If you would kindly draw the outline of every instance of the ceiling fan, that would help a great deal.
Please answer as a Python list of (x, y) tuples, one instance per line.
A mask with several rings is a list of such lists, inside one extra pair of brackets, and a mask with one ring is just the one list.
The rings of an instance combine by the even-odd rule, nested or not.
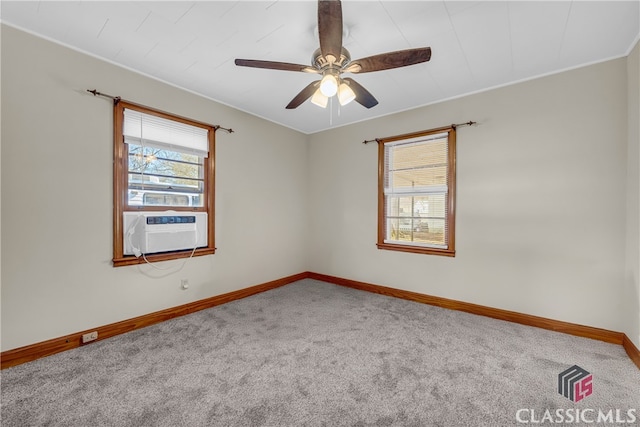
[(340, 0), (318, 0), (318, 30), (320, 47), (312, 54), (312, 66), (290, 63), (258, 60), (236, 59), (235, 64), (239, 66), (321, 74), (323, 79), (312, 82), (296, 95), (285, 108), (294, 109), (310, 98), (312, 103), (325, 108), (330, 97), (337, 95), (341, 105), (345, 105), (353, 100), (368, 108), (373, 107), (379, 103), (372, 94), (350, 77), (342, 77), (342, 73), (351, 73), (355, 74), (385, 70), (407, 66), (429, 61), (431, 54), (430, 47), (408, 49), (380, 54), (351, 61), (350, 53), (342, 45), (343, 28), (342, 9)]

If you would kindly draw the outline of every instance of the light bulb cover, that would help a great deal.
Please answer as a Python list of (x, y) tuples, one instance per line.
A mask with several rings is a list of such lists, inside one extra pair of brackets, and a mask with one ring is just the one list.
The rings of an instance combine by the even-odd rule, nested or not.
[(349, 85), (343, 81), (340, 85), (338, 91), (338, 98), (341, 106), (346, 105), (352, 101), (356, 98), (355, 92), (351, 89)]
[(337, 93), (338, 89), (338, 83), (336, 77), (331, 73), (326, 73), (322, 79), (320, 86), (320, 90), (324, 96), (328, 97), (332, 97)]
[(318, 90), (316, 90), (311, 99), (311, 102), (316, 105), (322, 108), (326, 108), (326, 107), (328, 103), (328, 97), (323, 94), (319, 88)]

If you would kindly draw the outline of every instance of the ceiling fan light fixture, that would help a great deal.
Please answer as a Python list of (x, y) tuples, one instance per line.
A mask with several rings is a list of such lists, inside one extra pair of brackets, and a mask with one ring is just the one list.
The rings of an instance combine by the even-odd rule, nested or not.
[(331, 73), (326, 73), (322, 79), (320, 85), (320, 90), (325, 97), (331, 97), (335, 95), (338, 91), (338, 82), (335, 76)]
[(342, 82), (338, 89), (338, 98), (341, 106), (346, 105), (352, 101), (356, 98), (355, 92), (351, 89), (347, 83)]
[(314, 104), (326, 108), (329, 98), (337, 95), (340, 105), (345, 105), (354, 100), (367, 109), (377, 106), (379, 101), (355, 80), (349, 77), (342, 78), (342, 73), (367, 73), (409, 66), (429, 61), (431, 57), (431, 48), (425, 47), (405, 49), (369, 56), (352, 61), (350, 53), (344, 46), (343, 42), (349, 35), (344, 33), (345, 27), (342, 15), (341, 0), (318, 0), (317, 31), (320, 46), (313, 52), (310, 66), (293, 63), (263, 60), (235, 59), (235, 64), (239, 66), (320, 74), (323, 78), (310, 83), (287, 104), (286, 109), (295, 109), (310, 98)]
[(328, 97), (324, 95), (321, 91), (321, 89), (317, 89), (311, 98), (311, 102), (316, 105), (322, 108), (326, 108), (326, 107), (328, 103)]

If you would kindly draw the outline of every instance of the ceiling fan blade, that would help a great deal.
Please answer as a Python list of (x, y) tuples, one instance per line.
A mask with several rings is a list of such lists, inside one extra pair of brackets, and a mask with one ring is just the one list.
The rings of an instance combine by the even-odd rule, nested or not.
[(342, 44), (343, 24), (341, 3), (340, 0), (318, 0), (318, 28), (320, 47), (323, 56), (330, 62), (329, 56), (333, 57), (334, 61), (340, 58), (342, 49)]
[(320, 80), (311, 83), (305, 87), (302, 91), (298, 93), (286, 107), (286, 109), (295, 109), (313, 95), (314, 93), (320, 85)]
[(407, 66), (429, 61), (431, 56), (431, 47), (417, 48), (391, 52), (376, 55), (352, 61), (343, 71), (354, 73), (363, 73), (391, 69)]
[(356, 96), (355, 101), (367, 108), (371, 108), (377, 105), (379, 103), (372, 94), (354, 80), (351, 78), (342, 78), (343, 82), (344, 80), (354, 92)]
[(318, 73), (319, 70), (309, 66), (299, 64), (280, 62), (269, 61), (259, 60), (239, 59), (235, 59), (235, 65), (240, 66), (278, 70), (289, 71), (296, 71), (314, 73)]

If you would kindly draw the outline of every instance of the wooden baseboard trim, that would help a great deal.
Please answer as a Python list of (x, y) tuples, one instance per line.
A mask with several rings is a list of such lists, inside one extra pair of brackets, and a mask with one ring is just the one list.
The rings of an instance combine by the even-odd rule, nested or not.
[(634, 344), (629, 337), (625, 333), (622, 344), (627, 354), (637, 367), (640, 369), (640, 351)]
[(85, 345), (92, 343), (82, 344), (82, 335), (92, 331), (98, 331), (98, 341), (171, 319), (230, 302), (286, 285), (309, 277), (308, 273), (304, 272), (272, 281), (194, 302), (107, 325), (30, 345), (6, 351), (0, 354), (1, 363), (0, 369), (4, 369)]
[(310, 272), (305, 272), (187, 304), (115, 323), (3, 352), (0, 355), (1, 362), (0, 370), (82, 346), (81, 336), (92, 331), (98, 331), (98, 341), (171, 319), (230, 302), (286, 285), (304, 279), (309, 278), (369, 292), (385, 295), (449, 309), (456, 310), (521, 324), (622, 345), (632, 362), (640, 369), (640, 351), (624, 333), (586, 326), (505, 310), (402, 290), (333, 276)]
[(576, 336), (594, 339), (623, 346), (625, 350), (636, 366), (640, 369), (640, 352), (629, 338), (623, 333), (561, 321), (495, 308), (413, 292), (327, 275), (309, 272), (309, 278), (361, 290), (445, 308), (493, 318), (564, 333)]

